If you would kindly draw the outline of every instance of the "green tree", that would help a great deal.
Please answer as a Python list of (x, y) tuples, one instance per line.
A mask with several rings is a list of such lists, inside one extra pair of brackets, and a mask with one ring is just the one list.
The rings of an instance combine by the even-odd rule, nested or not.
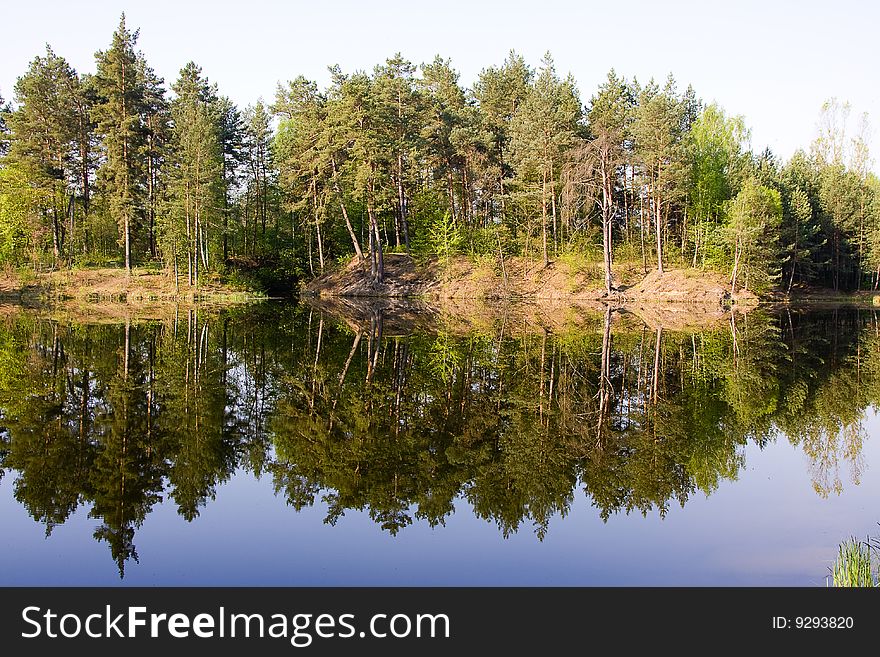
[[(254, 105), (246, 108), (243, 119), (244, 127), (244, 139), (243, 144), (245, 173), (244, 178), (245, 191), (244, 230), (243, 243), (244, 251), (248, 253), (248, 243), (250, 239), (250, 254), (256, 254), (266, 248), (266, 231), (267, 223), (273, 213), (273, 193), (275, 185), (275, 173), (271, 147), (272, 138), (271, 117), (269, 111), (261, 100)], [(258, 249), (258, 239), (261, 245)]]
[(739, 277), (745, 279), (744, 288), (760, 290), (765, 289), (778, 279), (780, 249), (778, 241), (779, 230), (782, 219), (782, 206), (779, 192), (760, 185), (750, 178), (743, 185), (742, 189), (731, 202), (728, 212), (729, 222), (727, 227), (729, 244), (733, 254), (733, 264), (731, 276), (731, 293), (735, 292)]
[(649, 198), (649, 212), (653, 219), (658, 273), (663, 273), (663, 237), (667, 214), (672, 201), (679, 195), (684, 162), (683, 153), (685, 118), (685, 107), (676, 94), (674, 81), (671, 74), (662, 90), (653, 81), (639, 90), (637, 108), (633, 125), (635, 152), (642, 168), (642, 172)]
[(7, 117), (11, 111), (9, 104), (4, 102), (2, 94), (0, 94), (0, 157), (4, 156), (8, 150), (8, 132)]
[(308, 242), (309, 264), (313, 271), (311, 252), (311, 235), (315, 231), (320, 271), (325, 271), (325, 241), (322, 227), (329, 191), (328, 181), (332, 185), (332, 157), (326, 133), (326, 101), (319, 93), (315, 84), (301, 76), (288, 84), (286, 88), (279, 86), (272, 112), (283, 117), (276, 132), (273, 144), (273, 151), (279, 171), (279, 180), (291, 202), (291, 210), (308, 218), (305, 223)]
[(534, 73), (527, 65), (523, 57), (511, 50), (502, 66), (482, 69), (474, 89), (474, 95), (478, 103), (480, 113), (491, 134), (492, 144), (492, 158), (489, 164), (488, 176), (493, 182), (488, 191), (493, 205), (498, 205), (496, 211), (502, 222), (507, 220), (506, 207), (506, 190), (505, 185), (514, 175), (510, 152), (511, 132), (511, 124), (518, 109), (525, 101), (529, 94), (534, 78)]
[(44, 210), (52, 201), (52, 192), (43, 188), (34, 186), (26, 170), (13, 161), (0, 168), (0, 262), (11, 266), (19, 261), (25, 248), (30, 246), (33, 263), (36, 264), (42, 244), (41, 236)]
[(149, 254), (153, 258), (157, 258), (157, 218), (160, 201), (163, 197), (165, 180), (162, 171), (168, 157), (168, 152), (171, 139), (171, 115), (163, 86), (163, 82), (147, 64), (143, 56), (139, 55), (139, 65), (144, 82), (144, 117), (145, 141), (142, 152), (146, 167), (145, 214), (145, 228), (147, 232)]
[(784, 279), (788, 279), (787, 290), (791, 290), (796, 278), (806, 282), (815, 282), (817, 271), (824, 266), (820, 259), (821, 249), (826, 245), (826, 234), (823, 229), (818, 188), (818, 171), (814, 161), (809, 159), (803, 151), (799, 149), (780, 171), (780, 187), (783, 205), (783, 224), (781, 228), (781, 242), (785, 250)]
[(689, 210), (693, 219), (693, 251), (692, 266), (696, 267), (699, 262), (705, 263), (709, 251), (717, 241), (716, 233), (723, 223), (726, 204), (738, 190), (745, 165), (743, 151), (743, 146), (749, 135), (742, 117), (728, 117), (718, 105), (714, 103), (704, 109), (691, 127), (689, 143), (689, 169), (688, 192)]
[(200, 271), (210, 271), (212, 259), (210, 246), (213, 233), (222, 223), (224, 181), (222, 175), (222, 156), (219, 131), (220, 127), (216, 91), (201, 74), (201, 69), (191, 62), (181, 70), (179, 80), (172, 86), (176, 96), (171, 105), (171, 115), (173, 122), (171, 137), (173, 160), (169, 175), (169, 211), (163, 237), (165, 257), (172, 265), (176, 278), (178, 257), (185, 254), (189, 285), (199, 286)]
[(841, 279), (850, 267), (850, 258), (854, 239), (858, 233), (858, 224), (861, 195), (861, 185), (856, 173), (848, 169), (842, 164), (823, 164), (819, 171), (819, 197), (831, 231), (832, 264), (833, 286), (835, 290), (840, 288)]
[(144, 154), (147, 142), (146, 116), (148, 112), (146, 83), (142, 61), (135, 50), (139, 31), (131, 32), (126, 28), (124, 13), (108, 50), (96, 52), (97, 72), (94, 79), (97, 100), (92, 112), (101, 140), (104, 159), (98, 170), (98, 180), (107, 199), (110, 214), (119, 227), (126, 271), (130, 274), (133, 260), (132, 251), (133, 242), (143, 224), (147, 177)]
[(374, 92), (376, 96), (376, 111), (383, 120), (384, 140), (390, 148), (389, 161), (386, 165), (390, 172), (390, 182), (394, 189), (394, 230), (396, 247), (400, 248), (402, 236), (406, 252), (410, 253), (410, 237), (409, 218), (410, 194), (409, 189), (413, 175), (410, 171), (419, 147), (421, 100), (416, 87), (414, 75), (417, 68), (398, 53), (393, 57), (388, 59), (383, 66), (377, 67), (374, 73)]
[[(47, 45), (46, 56), (33, 59), (27, 73), (18, 79), (15, 88), (19, 109), (9, 117), (13, 135), (10, 157), (27, 173), (30, 184), (46, 192), (40, 196), (50, 201), (42, 210), (51, 231), (53, 259), (57, 267), (65, 252), (65, 241), (73, 229), (75, 187), (69, 181), (79, 181), (86, 207), (88, 208), (90, 124), (88, 120), (88, 103), (76, 73), (63, 58), (58, 56)], [(78, 156), (83, 166), (78, 166)]]
[(539, 188), (540, 208), (540, 224), (542, 257), (545, 265), (549, 263), (548, 246), (548, 221), (552, 221), (552, 238), (557, 239), (557, 190), (563, 155), (573, 144), (575, 139), (581, 131), (580, 124), (582, 108), (573, 79), (560, 80), (556, 74), (552, 59), (548, 52), (544, 58), (538, 76), (525, 101), (518, 108), (511, 125), (511, 148), (520, 184), (525, 187), (536, 184)]
[(610, 295), (612, 291), (612, 225), (616, 212), (614, 197), (620, 169), (624, 164), (626, 156), (626, 142), (629, 138), (634, 99), (628, 85), (611, 70), (608, 75), (607, 80), (593, 97), (587, 115), (590, 133), (590, 149), (594, 155), (596, 172), (598, 173), (601, 198), (600, 202), (603, 232), (603, 251), (604, 281), (606, 294)]
[(370, 274), (373, 284), (382, 284), (384, 280), (384, 258), (379, 217), (379, 209), (387, 201), (390, 176), (386, 157), (389, 150), (386, 131), (384, 130), (372, 79), (366, 73), (357, 73), (346, 76), (335, 68), (333, 72), (334, 82), (331, 92), (333, 114), (331, 118), (335, 141), (345, 143), (349, 154), (348, 164), (352, 180), (352, 191), (364, 200), (369, 223), (368, 234), (368, 249), (371, 268)]
[(241, 113), (237, 107), (228, 97), (220, 96), (217, 100), (217, 111), (220, 118), (219, 133), (222, 155), (222, 168), (223, 190), (222, 258), (225, 264), (229, 256), (230, 219), (233, 212), (233, 205), (232, 201), (233, 193), (238, 183), (244, 158), (244, 151), (243, 147), (245, 136), (243, 119)]

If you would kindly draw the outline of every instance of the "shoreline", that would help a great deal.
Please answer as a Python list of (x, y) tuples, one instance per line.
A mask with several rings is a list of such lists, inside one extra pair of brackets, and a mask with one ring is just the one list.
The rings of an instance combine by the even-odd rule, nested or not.
[(374, 284), (355, 258), (343, 267), (314, 279), (303, 286), (301, 296), (316, 298), (367, 299), (406, 299), (432, 304), (442, 304), (448, 301), (476, 301), (492, 303), (551, 303), (632, 305), (728, 308), (746, 309), (759, 305), (848, 305), (871, 306), (880, 305), (880, 292), (868, 291), (845, 292), (799, 286), (790, 293), (771, 291), (759, 295), (749, 290), (738, 290), (732, 295), (725, 276), (715, 271), (668, 268), (661, 274), (655, 270), (644, 274), (630, 270), (609, 297), (591, 272), (576, 268), (561, 260), (552, 261), (547, 265), (521, 258), (511, 258), (502, 274), (491, 264), (477, 264), (464, 256), (442, 267), (435, 258), (419, 263), (404, 254), (386, 254), (386, 272), (383, 284)]
[(99, 269), (63, 270), (23, 276), (6, 276), (0, 279), (0, 303), (42, 308), (68, 306), (109, 304), (135, 307), (169, 305), (235, 305), (269, 300), (273, 298), (261, 292), (222, 282), (215, 277), (196, 287), (190, 287), (185, 283), (175, 285), (172, 279), (163, 272), (152, 269), (134, 268), (130, 277), (120, 268), (97, 268)]

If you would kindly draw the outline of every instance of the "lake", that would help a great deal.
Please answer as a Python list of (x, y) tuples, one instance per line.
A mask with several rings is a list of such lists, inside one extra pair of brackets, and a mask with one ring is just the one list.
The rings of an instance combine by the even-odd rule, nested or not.
[(423, 308), (364, 306), (329, 309), (308, 304), (264, 304), (220, 310), (170, 310), (153, 319), (119, 311), (96, 317), (5, 308), (0, 326), (0, 585), (824, 585), (841, 540), (877, 536), (880, 456), (880, 324), (875, 310), (842, 307), (759, 309), (745, 315), (723, 316), (695, 329), (616, 310), (541, 320), (517, 308), (477, 312), (467, 320)]

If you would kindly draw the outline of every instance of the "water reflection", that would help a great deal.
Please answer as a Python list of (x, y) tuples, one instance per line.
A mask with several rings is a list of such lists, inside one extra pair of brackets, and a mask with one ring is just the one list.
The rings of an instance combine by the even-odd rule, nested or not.
[(317, 308), (267, 306), (220, 313), (183, 311), (167, 319), (96, 324), (49, 320), (22, 311), (7, 315), (0, 328), (0, 473), (14, 476), (14, 496), (49, 533), (83, 504), (98, 524), (93, 536), (108, 546), (122, 576), (127, 560), (137, 560), (136, 532), (157, 502), (170, 498), (181, 516), (192, 521), (237, 469), (272, 478), (276, 493), (297, 509), (324, 502), (331, 525), (349, 510), (362, 510), (392, 535), (417, 520), (441, 526), (461, 500), (506, 536), (526, 525), (543, 538), (551, 518), (581, 503), (581, 489), (603, 519), (620, 512), (665, 513), (673, 503), (683, 505), (698, 490), (708, 494), (741, 471), (745, 444), (764, 445), (781, 434), (808, 455), (815, 489), (821, 496), (841, 491), (845, 480), (859, 481), (863, 412), (880, 397), (880, 333), (875, 312), (844, 309), (725, 317), (711, 329), (694, 332), (647, 325), (612, 308), (565, 325), (523, 322), (517, 313), (484, 317), (479, 330), (417, 310), (388, 307), (349, 308), (343, 321)]

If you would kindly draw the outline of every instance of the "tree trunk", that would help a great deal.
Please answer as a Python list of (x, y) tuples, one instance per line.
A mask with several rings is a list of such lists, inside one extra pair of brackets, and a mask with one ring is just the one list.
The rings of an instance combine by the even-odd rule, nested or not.
[(545, 169), (543, 173), (542, 188), (542, 253), (544, 266), (546, 267), (549, 262), (547, 247), (547, 173)]
[(612, 186), (610, 166), (604, 157), (600, 163), (603, 187), (602, 212), (603, 236), (604, 278), (606, 295), (610, 296), (612, 292), (612, 261), (611, 240), (612, 236), (611, 229), (613, 209), (612, 200)]
[(322, 237), (318, 207), (317, 194), (316, 190), (317, 186), (317, 178), (313, 178), (312, 185), (312, 195), (314, 218), (315, 224), (320, 270), (322, 274), (324, 270), (323, 240)]
[(645, 232), (644, 207), (644, 203), (641, 193), (640, 196), (639, 224), (640, 232), (640, 237), (643, 266), (643, 274), (647, 274), (648, 269), (647, 266), (647, 254), (645, 242)]
[(731, 295), (735, 294), (735, 289), (741, 257), (741, 248), (738, 242), (735, 248), (735, 256), (733, 268), (731, 278)]
[(368, 211), (370, 220), (371, 230), (373, 236), (372, 240), (373, 254), (375, 265), (374, 281), (379, 284), (384, 283), (384, 262), (383, 251), (379, 227), (372, 204), (372, 201), (368, 205)]
[[(331, 156), (331, 162), (334, 176), (333, 183), (333, 188), (339, 199), (339, 203), (343, 216), (347, 230), (350, 236), (356, 253), (359, 259), (363, 262), (364, 256), (359, 241), (354, 231), (346, 208), (341, 190), (336, 179), (337, 173), (335, 158)], [(407, 241), (407, 250), (408, 248), (408, 237), (406, 237)]]
[(556, 181), (552, 162), (551, 161), (550, 176), (550, 182), (551, 192), (550, 196), (552, 229), (553, 248), (554, 256), (558, 258), (558, 245), (561, 238), (561, 225), (557, 228), (557, 219), (556, 196), (557, 191), (556, 186)]
[(124, 249), (125, 267), (127, 275), (131, 276), (131, 243), (130, 236), (131, 230), (130, 214), (127, 208), (124, 211)]
[(660, 368), (662, 336), (662, 327), (658, 326), (656, 333), (654, 368), (652, 387), (652, 399), (655, 406), (656, 406), (658, 399)]
[[(373, 205), (373, 180), (371, 179), (368, 185), (367, 196), (367, 208), (370, 224), (371, 246), (371, 269), (374, 283), (380, 284), (384, 282), (384, 262), (381, 238), (378, 223)], [(371, 163), (370, 166), (373, 170), (375, 165)]]
[(662, 236), (662, 204), (659, 199), (655, 198), (655, 221), (656, 243), (658, 267), (658, 271), (661, 275), (663, 271)]

